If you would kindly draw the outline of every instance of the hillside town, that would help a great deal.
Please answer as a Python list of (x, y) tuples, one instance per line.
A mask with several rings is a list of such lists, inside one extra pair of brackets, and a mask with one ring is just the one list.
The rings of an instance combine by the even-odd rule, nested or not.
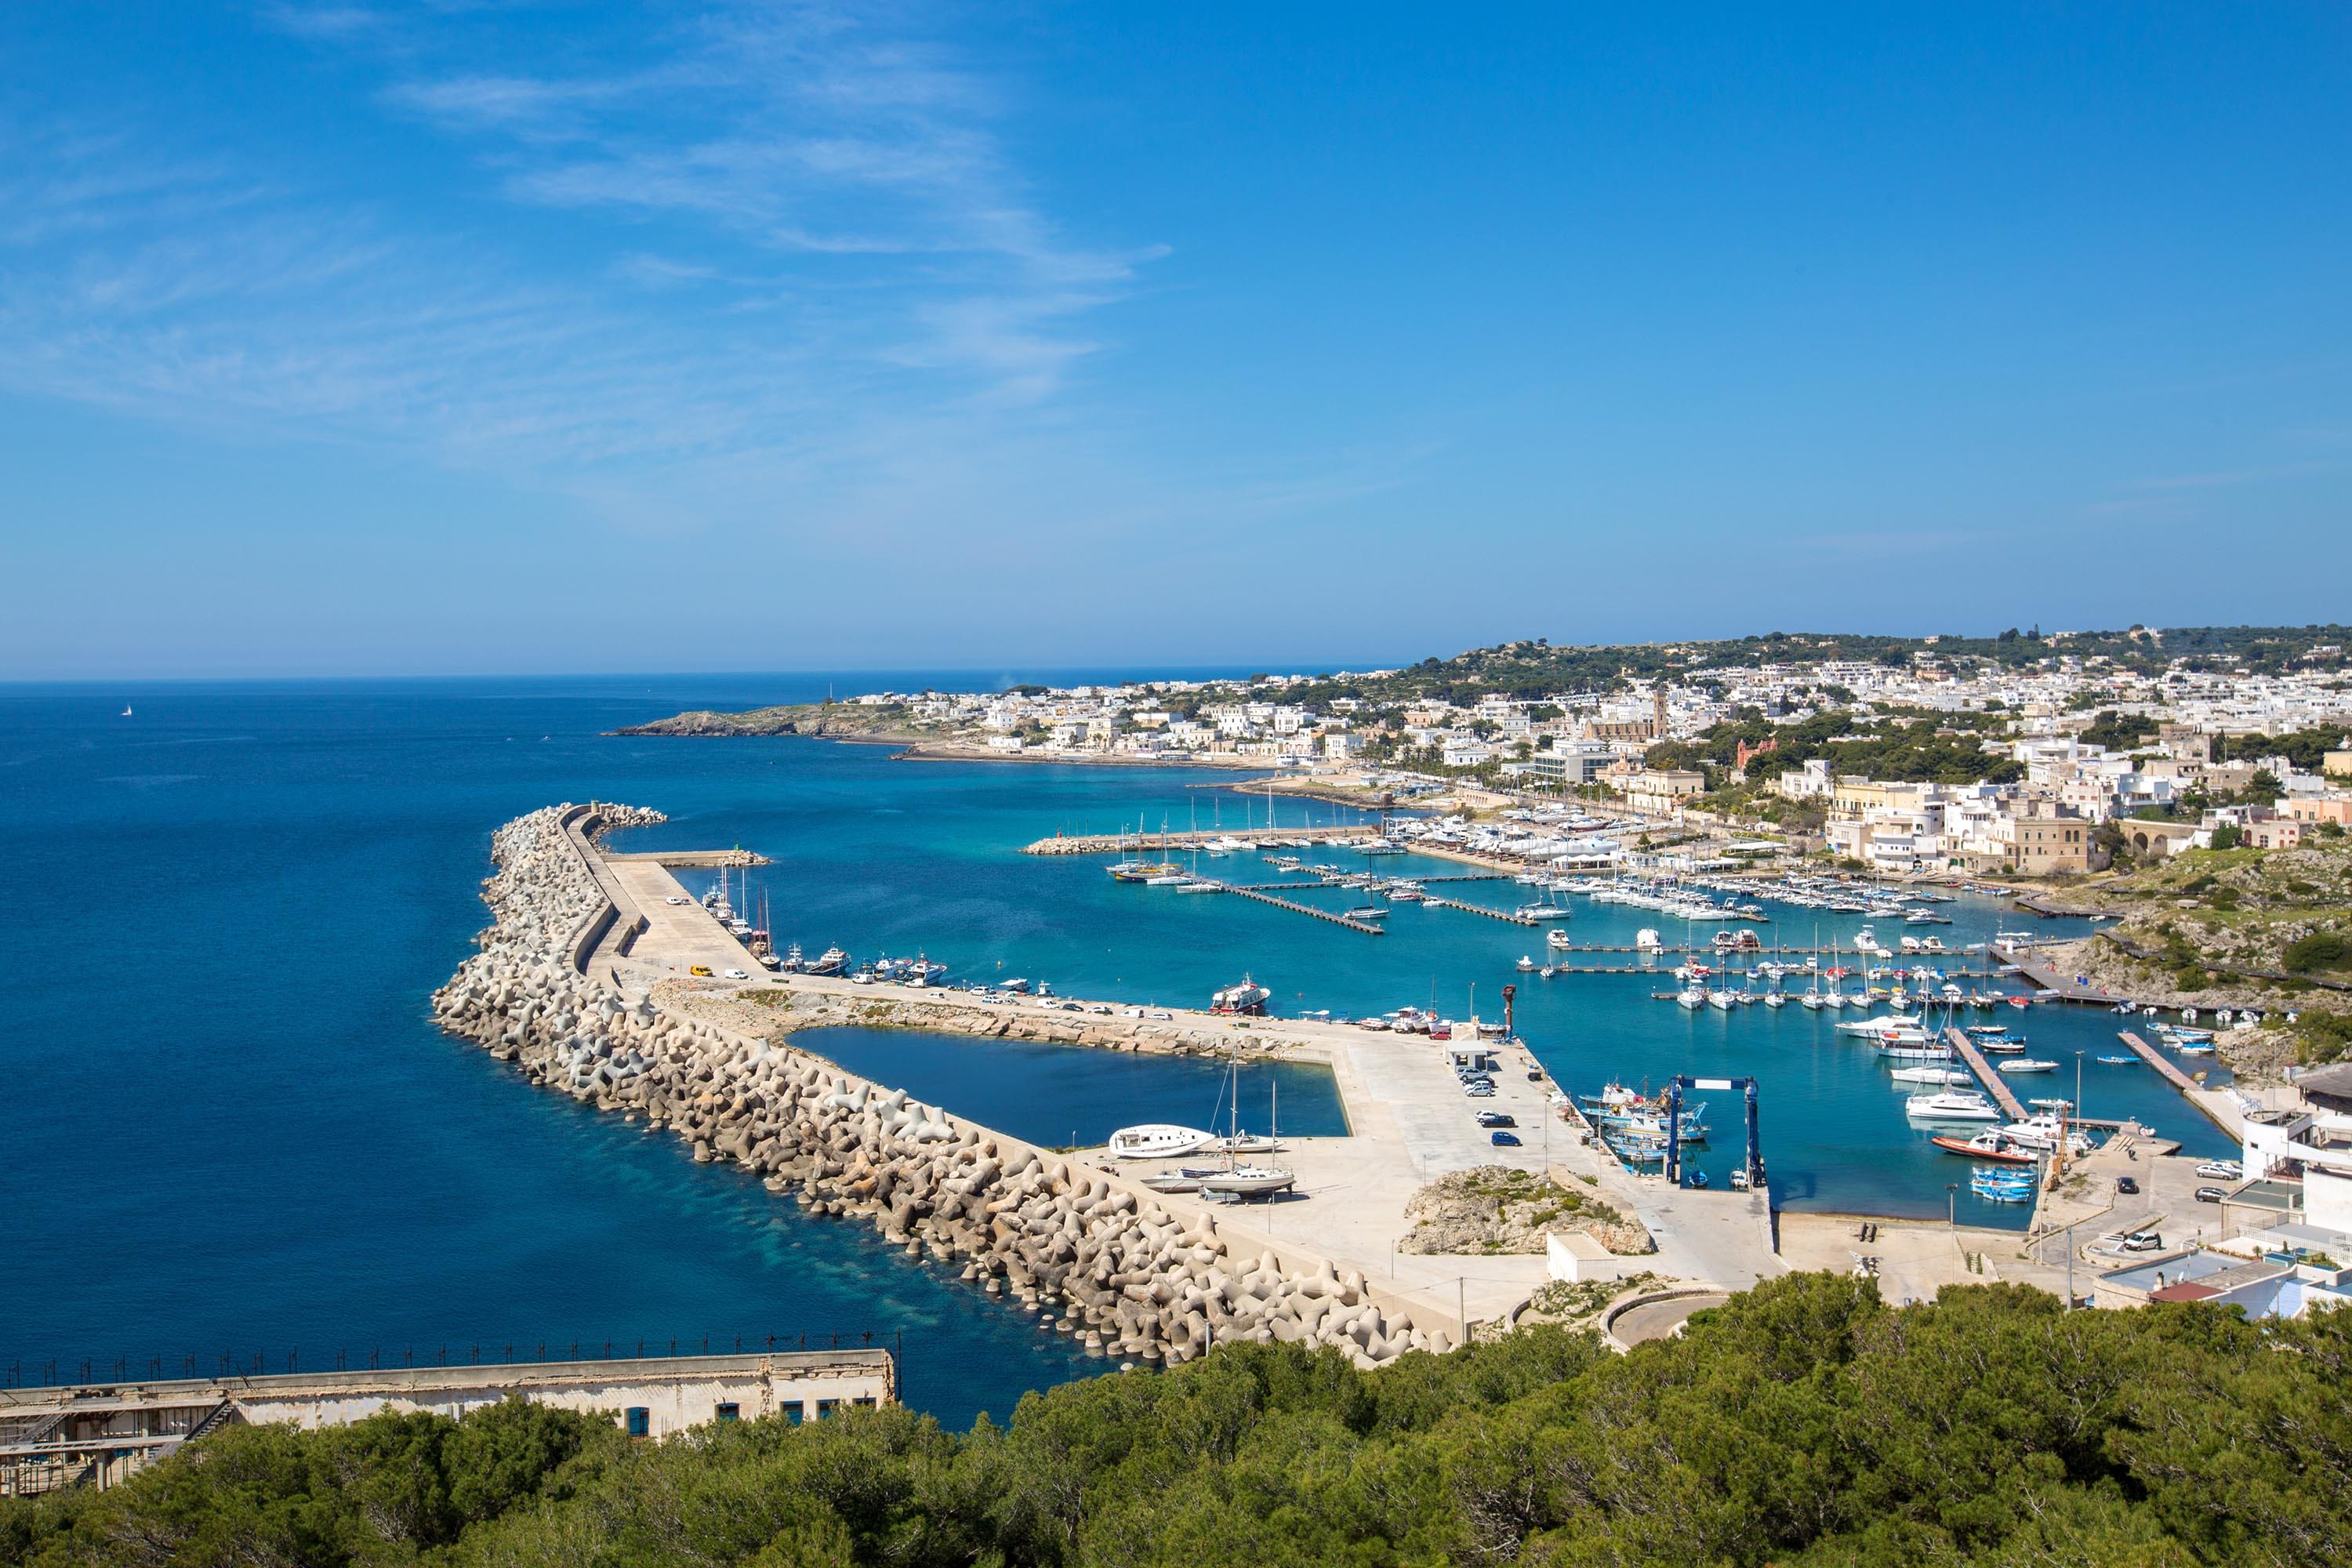
[(2290, 668), (2249, 673), (2224, 655), (2151, 663), (2053, 651), (2023, 666), (1940, 657), (1931, 637), (1905, 658), (1708, 667), (1576, 689), (1396, 695), (1401, 671), (1013, 689), (999, 692), (875, 692), (848, 700), (897, 738), (1013, 760), (1220, 765), (1277, 770), (1329, 788), (1406, 804), (1476, 790), (1502, 803), (1572, 795), (1662, 823), (1738, 827), (1884, 875), (1935, 871), (2039, 877), (2100, 871), (2123, 852), (2143, 859), (2214, 845), (2291, 848), (2307, 834), (2352, 825), (2352, 690), (2340, 644), (2314, 644)]

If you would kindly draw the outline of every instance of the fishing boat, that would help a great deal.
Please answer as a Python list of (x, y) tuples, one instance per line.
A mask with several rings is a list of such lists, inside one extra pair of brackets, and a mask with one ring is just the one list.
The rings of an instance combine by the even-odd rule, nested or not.
[(2092, 1146), (2088, 1136), (2080, 1130), (2069, 1127), (2061, 1116), (2044, 1112), (2008, 1125), (2001, 1130), (2011, 1142), (2028, 1148), (2054, 1151), (2063, 1146), (2070, 1153), (2086, 1153)]
[(2031, 1177), (2016, 1173), (1981, 1169), (1972, 1174), (1970, 1184), (1971, 1194), (1987, 1201), (2000, 1203), (2027, 1203), (2033, 1198), (2034, 1184)]
[(2024, 1165), (2039, 1164), (2042, 1154), (2013, 1144), (2002, 1131), (1995, 1128), (1985, 1128), (1966, 1140), (1951, 1135), (1937, 1135), (1929, 1140), (1933, 1145), (1947, 1152), (1972, 1158)]
[(1213, 994), (1211, 1011), (1215, 1014), (1249, 1016), (1263, 1015), (1271, 994), (1270, 991), (1246, 974), (1243, 982)]

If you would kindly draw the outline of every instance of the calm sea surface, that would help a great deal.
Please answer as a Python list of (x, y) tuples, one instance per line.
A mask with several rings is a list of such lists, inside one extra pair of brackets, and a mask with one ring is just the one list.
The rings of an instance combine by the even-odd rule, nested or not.
[[(856, 1225), (809, 1219), (726, 1165), (694, 1166), (677, 1143), (548, 1094), (426, 1021), (427, 996), (469, 951), (493, 828), (541, 804), (596, 797), (658, 806), (673, 821), (628, 835), (628, 847), (743, 844), (777, 860), (751, 876), (782, 942), (928, 954), (976, 979), (1024, 974), (1075, 996), (1195, 1005), (1246, 971), (1274, 989), (1280, 1010), (1499, 1012), (1501, 985), (1517, 983), (1517, 1026), (1559, 1080), (1580, 1089), (1680, 1072), (1758, 1074), (1775, 1197), (1787, 1207), (1937, 1215), (1958, 1163), (1928, 1149), (1874, 1058), (1801, 1008), (1690, 1014), (1650, 995), (1671, 982), (1637, 976), (1543, 979), (1514, 971), (1540, 934), (1454, 911), (1401, 906), (1378, 940), (1253, 903), (1112, 883), (1094, 859), (1027, 858), (1013, 851), (1038, 836), (1136, 825), (1263, 826), (1266, 807), (1192, 772), (889, 762), (886, 748), (792, 740), (719, 742), (608, 738), (606, 730), (678, 710), (822, 696), (824, 676), (161, 687), (0, 687), (0, 958), (9, 987), (0, 1151), (13, 1179), (0, 1214), (0, 1378), (54, 1362), (238, 1357), (496, 1353), (870, 1332), (904, 1342), (908, 1400), (959, 1426), (982, 1408), (1003, 1415), (1024, 1390), (1102, 1367)], [(1215, 1069), (1197, 1062), (842, 1031), (812, 1040), (845, 1064), (1019, 1135), (1061, 1144), (1133, 1120), (1202, 1121), (1219, 1091)], [(2033, 1051), (2064, 1065), (2024, 1092), (2068, 1092), (2080, 1052), (2088, 1114), (2140, 1116), (2201, 1153), (2227, 1142), (2142, 1068), (2111, 1068), (2113, 1017), (2051, 1007), (2022, 1016)], [(1285, 1131), (1340, 1131), (1327, 1077), (1287, 1068), (1279, 1088)], [(1573, 900), (1578, 940), (1624, 942), (1654, 915)], [(2002, 922), (1997, 905), (1965, 901), (1937, 932), (1956, 948)], [(1766, 936), (1810, 943), (1814, 912), (1783, 908)], [(1717, 1178), (1732, 1159), (1735, 1107), (1715, 1106)], [(1243, 1121), (1262, 1123), (1267, 1077), (1244, 1078)], [(1962, 1194), (1962, 1217), (1998, 1225), (2022, 1217)], [(1382, 868), (1443, 874), (1461, 868), (1407, 856)], [(1519, 890), (1503, 882), (1458, 889), (1500, 906)], [(1824, 917), (1821, 933), (1849, 940), (1861, 917)], [(1282, 802), (1283, 824), (1334, 809)]]

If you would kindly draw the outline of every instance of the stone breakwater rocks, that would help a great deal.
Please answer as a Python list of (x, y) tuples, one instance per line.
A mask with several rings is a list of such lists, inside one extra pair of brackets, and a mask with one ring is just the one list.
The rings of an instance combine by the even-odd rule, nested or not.
[(734, 1160), (815, 1213), (862, 1216), (910, 1252), (964, 1260), (963, 1278), (989, 1294), (1060, 1308), (1056, 1326), (1093, 1350), (1134, 1358), (1187, 1360), (1222, 1341), (1294, 1342), (1337, 1347), (1365, 1366), (1385, 1363), (1410, 1349), (1451, 1349), (1448, 1334), (1414, 1326), (1404, 1308), (1377, 1301), (1361, 1274), (1321, 1263), (1289, 1267), (1272, 1251), (1228, 1242), (1213, 1215), (1171, 1213), (1150, 1194), (840, 1072), (819, 1058), (672, 1012), (570, 967), (569, 936), (599, 910), (603, 894), (553, 808), (510, 822), (495, 838), (499, 868), (485, 892), (496, 918), (469, 960), (433, 1000), (438, 1023), (517, 1066), (532, 1081), (671, 1130), (691, 1144), (697, 1162)]

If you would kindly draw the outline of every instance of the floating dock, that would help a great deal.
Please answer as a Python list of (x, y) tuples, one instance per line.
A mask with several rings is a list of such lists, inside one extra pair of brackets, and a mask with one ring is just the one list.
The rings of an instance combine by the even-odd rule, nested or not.
[(1425, 895), (1421, 901), (1426, 906), (1457, 910), (1525, 927), (1538, 927), (1547, 923), (1535, 918), (1433, 895)]
[(2173, 1087), (2185, 1094), (2196, 1093), (2201, 1087), (2137, 1034), (2129, 1031), (2118, 1031), (2118, 1038), (2146, 1063), (2153, 1068)]
[(1337, 924), (1366, 934), (1381, 935), (1386, 933), (1379, 925), (1343, 914), (1305, 904), (1250, 887), (1219, 883), (1221, 890)]
[(1264, 830), (1265, 839), (1227, 829), (1108, 835), (1060, 835), (1024, 845), (1021, 853), (1038, 856), (1089, 855), (1130, 852), (1140, 854), (1207, 847), (1235, 839), (1256, 846), (1269, 840), (1286, 844), (1351, 844), (1381, 837), (1379, 825), (1368, 823), (1345, 826)]
[(1975, 1075), (1993, 1100), (2012, 1120), (2026, 1120), (2027, 1110), (2002, 1078), (1990, 1064), (1965, 1033), (1957, 1027), (1948, 1027), (1945, 1033), (1947, 1044)]

